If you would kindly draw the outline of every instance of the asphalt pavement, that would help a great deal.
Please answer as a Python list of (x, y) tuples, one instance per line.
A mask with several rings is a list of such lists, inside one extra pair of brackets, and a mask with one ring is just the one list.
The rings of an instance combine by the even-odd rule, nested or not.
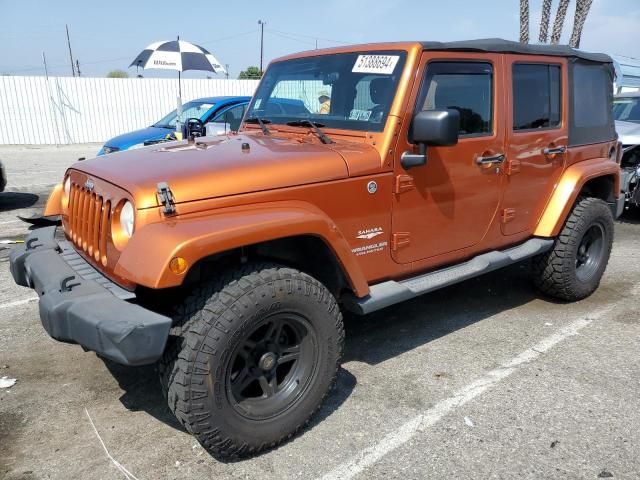
[[(8, 270), (7, 249), (0, 243), (0, 376), (18, 379), (13, 387), (0, 389), (0, 479), (142, 479), (179, 478), (334, 479), (519, 478), (640, 479), (640, 213), (632, 212), (616, 223), (616, 236), (611, 260), (599, 290), (590, 298), (574, 304), (557, 303), (533, 292), (526, 262), (363, 317), (347, 316), (345, 360), (334, 391), (312, 425), (291, 441), (277, 449), (247, 460), (223, 463), (208, 455), (177, 423), (163, 403), (154, 367), (128, 368), (104, 361), (77, 346), (50, 340), (40, 324), (34, 292), (14, 285)], [(96, 154), (98, 144), (61, 147), (0, 147), (0, 156), (8, 171), (7, 193), (0, 194), (0, 240), (24, 238), (30, 227), (15, 217), (39, 213), (49, 191), (75, 159)]]

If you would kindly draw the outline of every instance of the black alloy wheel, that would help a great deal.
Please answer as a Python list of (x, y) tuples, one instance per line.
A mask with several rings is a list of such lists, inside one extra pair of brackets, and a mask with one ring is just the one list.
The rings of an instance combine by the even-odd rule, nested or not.
[(319, 350), (315, 330), (309, 321), (300, 314), (293, 313), (279, 313), (267, 318), (241, 341), (233, 354), (228, 368), (226, 388), (230, 403), (239, 414), (254, 420), (263, 420), (283, 413), (295, 403), (308, 387), (317, 369)]
[(599, 269), (604, 256), (605, 248), (604, 249), (605, 239), (604, 227), (599, 223), (596, 223), (587, 230), (581, 240), (577, 250), (575, 263), (576, 267), (576, 274), (579, 280), (583, 282), (588, 282)]

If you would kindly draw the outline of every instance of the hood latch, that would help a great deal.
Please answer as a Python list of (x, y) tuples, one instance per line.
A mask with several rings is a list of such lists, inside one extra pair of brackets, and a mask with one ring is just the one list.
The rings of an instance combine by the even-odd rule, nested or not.
[(175, 213), (176, 210), (175, 205), (175, 199), (171, 190), (167, 182), (161, 182), (157, 184), (157, 193), (158, 201), (164, 206), (163, 213), (167, 215)]

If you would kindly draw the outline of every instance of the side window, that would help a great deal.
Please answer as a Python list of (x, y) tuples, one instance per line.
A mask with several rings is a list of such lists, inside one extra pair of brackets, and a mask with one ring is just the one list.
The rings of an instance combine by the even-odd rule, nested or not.
[(236, 131), (239, 129), (240, 125), (247, 104), (241, 104), (229, 108), (220, 113), (215, 116), (211, 122), (216, 123), (224, 123), (229, 125), (229, 131)]
[(512, 69), (513, 85), (513, 130), (524, 130), (544, 128), (551, 128), (559, 126), (561, 122), (561, 84), (560, 67), (555, 65), (529, 64), (514, 64)]
[(460, 112), (460, 136), (471, 135), (478, 136), (491, 134), (493, 122), (493, 68), (490, 63), (474, 62), (433, 62), (428, 64), (426, 73), (418, 103), (418, 109), (425, 110), (455, 109)]
[[(575, 64), (573, 74), (573, 90), (574, 96), (573, 107), (573, 120), (577, 127), (605, 127), (609, 122), (609, 111), (611, 107), (609, 98), (610, 90), (606, 76), (606, 71), (602, 68), (598, 66), (594, 67), (589, 65)], [(638, 105), (631, 111), (637, 115), (640, 114)], [(580, 99), (589, 99), (589, 101), (584, 101)]]

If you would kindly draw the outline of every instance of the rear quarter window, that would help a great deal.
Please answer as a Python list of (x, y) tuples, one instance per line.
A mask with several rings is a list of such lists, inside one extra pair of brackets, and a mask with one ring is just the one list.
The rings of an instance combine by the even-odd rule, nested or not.
[(611, 64), (572, 59), (569, 66), (570, 92), (569, 146), (593, 144), (612, 141), (617, 138), (613, 116), (613, 84), (614, 72)]

